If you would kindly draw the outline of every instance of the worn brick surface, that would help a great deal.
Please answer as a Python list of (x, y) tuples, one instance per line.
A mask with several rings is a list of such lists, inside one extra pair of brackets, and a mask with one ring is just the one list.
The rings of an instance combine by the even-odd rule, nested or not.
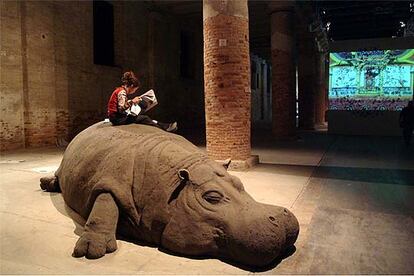
[(326, 67), (325, 61), (327, 54), (325, 53), (318, 53), (318, 57), (316, 67), (317, 65), (317, 77), (315, 99), (315, 123), (320, 125), (325, 122), (325, 113), (328, 107), (326, 101), (328, 95), (327, 90), (327, 82), (325, 70), (330, 69)]
[(313, 34), (309, 31), (307, 18), (311, 17), (311, 11), (306, 9), (296, 14), (296, 30), (298, 38), (297, 44), (298, 56), (298, 102), (299, 128), (304, 129), (313, 129), (315, 124), (315, 102), (318, 88), (317, 65), (317, 50)]
[[(150, 12), (142, 1), (133, 2), (111, 1), (114, 8), (115, 66), (96, 65), (93, 61), (93, 8), (92, 1), (1, 1), (1, 40), (0, 133), (1, 151), (25, 147), (32, 147), (55, 144), (58, 139), (70, 139), (86, 127), (106, 117), (106, 106), (109, 96), (117, 85), (124, 70), (133, 70), (138, 73), (142, 83), (141, 94), (151, 88), (156, 90), (159, 105), (151, 114), (156, 119), (163, 121), (177, 120), (181, 129), (202, 125), (204, 120), (202, 45), (202, 22), (196, 19), (185, 19), (173, 18), (158, 14), (155, 21), (148, 20)], [(194, 34), (195, 77), (191, 80), (183, 79), (180, 75), (180, 32), (184, 29)], [(149, 58), (149, 47), (152, 47), (153, 58)]]
[(204, 70), (205, 92), (206, 127), (207, 151), (210, 157), (222, 160), (228, 158), (239, 160), (245, 160), (250, 157), (251, 151), (250, 138), (250, 115), (251, 111), (249, 46), (248, 19), (221, 14), (204, 20)]
[(274, 49), (272, 52), (272, 61), (275, 65), (272, 68), (272, 103), (273, 107), (272, 122), (272, 131), (275, 137), (283, 138), (293, 136), (296, 130), (295, 119), (296, 110), (295, 103), (296, 98), (295, 91), (295, 77), (294, 66), (291, 65), (293, 58), (292, 53)]
[(1, 126), (0, 133), (0, 150), (12, 149), (24, 147), (23, 107), (22, 103), (22, 84), (21, 33), (21, 25), (19, 4), (16, 2), (0, 1), (0, 8), (1, 17), (0, 32), (1, 45), (0, 58), (0, 122)]
[(294, 137), (296, 129), (296, 117), (295, 119), (296, 109), (295, 103), (296, 97), (296, 80), (295, 76), (296, 62), (294, 56), (293, 12), (291, 10), (284, 9), (275, 11), (271, 15), (271, 27), (272, 39), (271, 43), (272, 79), (272, 132), (275, 137), (280, 138)]
[[(1, 109), (5, 116), (1, 116), (1, 151), (10, 150), (15, 148), (54, 145), (59, 138), (68, 139), (92, 123), (104, 119), (101, 89), (104, 83), (108, 87), (113, 87), (122, 70), (118, 68), (104, 71), (94, 64), (92, 58), (92, 2), (83, 2), (33, 1), (21, 2), (2, 2), (1, 27), (6, 26), (2, 30), (2, 52)], [(97, 75), (101, 72), (105, 74), (105, 78), (98, 79)], [(15, 60), (13, 65), (9, 60)], [(98, 113), (101, 117), (97, 118)]]

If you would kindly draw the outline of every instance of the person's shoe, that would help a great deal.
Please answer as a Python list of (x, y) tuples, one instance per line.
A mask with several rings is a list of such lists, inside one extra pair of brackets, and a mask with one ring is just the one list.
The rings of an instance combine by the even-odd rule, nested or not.
[(177, 131), (178, 127), (177, 126), (177, 122), (173, 122), (175, 123), (170, 123), (167, 129), (165, 130), (168, 132), (173, 132)]

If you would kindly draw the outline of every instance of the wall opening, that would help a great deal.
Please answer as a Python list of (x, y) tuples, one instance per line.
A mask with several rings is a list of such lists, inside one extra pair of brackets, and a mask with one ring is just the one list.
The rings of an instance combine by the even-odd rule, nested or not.
[(195, 43), (194, 39), (194, 35), (190, 32), (182, 31), (180, 37), (180, 74), (182, 78), (186, 78), (193, 79), (195, 78), (195, 72), (196, 68), (195, 59), (195, 51), (193, 46)]
[(94, 64), (114, 66), (114, 17), (113, 6), (111, 3), (104, 1), (93, 1), (93, 36), (94, 58)]

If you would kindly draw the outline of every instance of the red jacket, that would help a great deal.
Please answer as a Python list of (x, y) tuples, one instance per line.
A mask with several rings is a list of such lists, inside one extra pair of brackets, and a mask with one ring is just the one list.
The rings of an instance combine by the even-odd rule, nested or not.
[(118, 113), (118, 95), (120, 92), (124, 90), (124, 88), (123, 87), (119, 87), (115, 89), (110, 98), (108, 104), (108, 109), (107, 109), (109, 118), (110, 117), (112, 117)]

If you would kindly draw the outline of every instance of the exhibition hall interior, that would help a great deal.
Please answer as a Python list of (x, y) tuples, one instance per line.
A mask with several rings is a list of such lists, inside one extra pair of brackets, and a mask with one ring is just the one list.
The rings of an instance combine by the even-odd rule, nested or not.
[(411, 138), (414, 128), (414, 1), (239, 0), (33, 1), (0, 1), (0, 122), (0, 274), (129, 274), (215, 274), (414, 274), (414, 142)]

